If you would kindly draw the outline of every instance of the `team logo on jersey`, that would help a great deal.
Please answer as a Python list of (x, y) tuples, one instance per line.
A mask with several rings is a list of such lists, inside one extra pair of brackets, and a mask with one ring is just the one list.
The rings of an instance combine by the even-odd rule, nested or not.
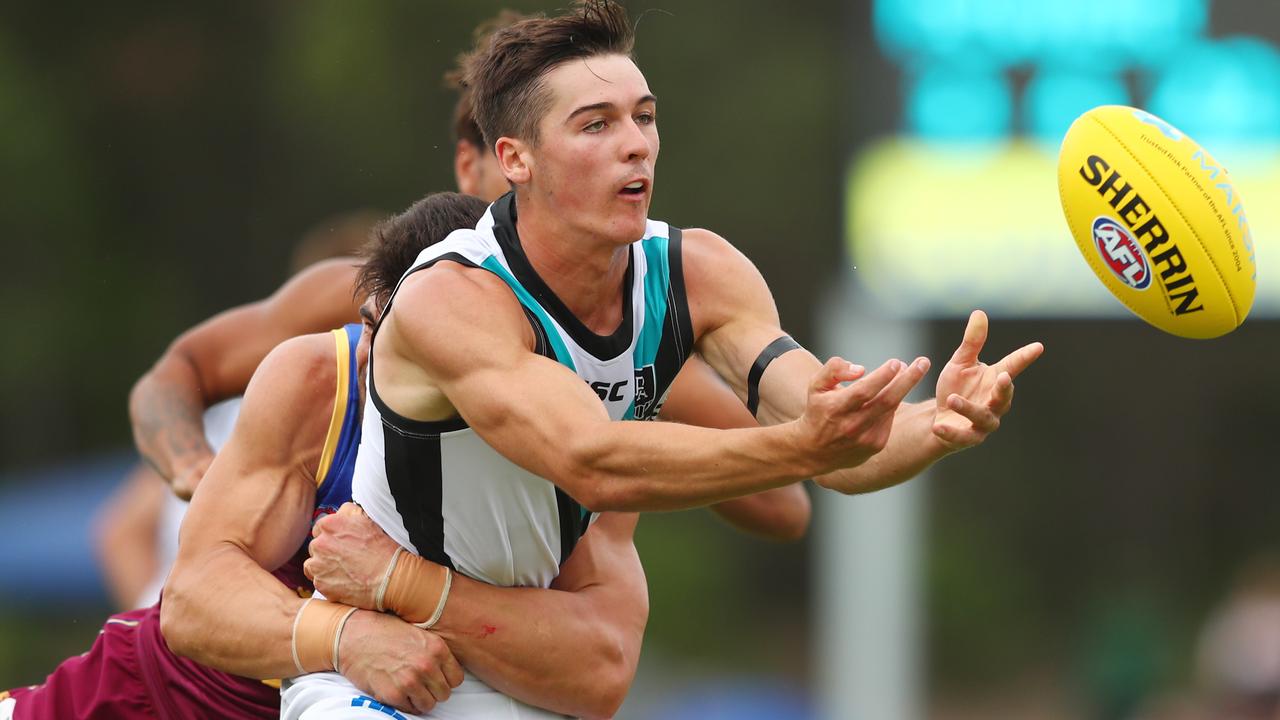
[(358, 696), (352, 699), (350, 707), (361, 708), (367, 708), (374, 711), (379, 712), (396, 720), (409, 720), (406, 716), (398, 712), (392, 707), (386, 706), (370, 697), (366, 696)]
[(1102, 216), (1093, 221), (1092, 232), (1099, 254), (1117, 278), (1130, 287), (1137, 290), (1145, 290), (1151, 283), (1151, 272), (1146, 258), (1141, 248), (1130, 232), (1117, 221), (1108, 217)]
[(661, 408), (657, 392), (655, 370), (653, 365), (647, 365), (635, 370), (635, 385), (634, 418), (639, 419), (650, 419), (656, 416)]

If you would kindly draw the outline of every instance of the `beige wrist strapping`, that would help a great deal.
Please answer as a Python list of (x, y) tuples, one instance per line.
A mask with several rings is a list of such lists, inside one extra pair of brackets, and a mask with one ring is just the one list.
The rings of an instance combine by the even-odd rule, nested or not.
[(394, 570), (400, 555), (404, 552), (404, 547), (397, 546), (388, 564), (381, 582), (375, 594), (375, 608), (380, 612), (385, 612), (387, 608), (384, 605), (384, 598)]
[(294, 664), (299, 675), (314, 672), (337, 670), (339, 666), (339, 647), (342, 631), (349, 617), (355, 612), (355, 608), (309, 597), (304, 603), (295, 617), (292, 632), (291, 647)]
[(378, 588), (377, 605), (422, 628), (430, 628), (438, 622), (444, 611), (452, 583), (452, 571), (448, 568), (428, 561), (416, 555), (406, 552), (398, 552), (393, 555), (383, 587)]

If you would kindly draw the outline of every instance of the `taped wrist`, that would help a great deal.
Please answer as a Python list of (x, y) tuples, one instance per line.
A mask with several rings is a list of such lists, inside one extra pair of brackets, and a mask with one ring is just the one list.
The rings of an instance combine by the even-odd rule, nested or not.
[(409, 552), (396, 553), (383, 599), (384, 607), (406, 621), (424, 627), (429, 627), (437, 621), (443, 611), (452, 577), (448, 568), (430, 562)]
[(336, 671), (339, 665), (339, 655), (338, 651), (342, 630), (351, 614), (355, 612), (356, 608), (312, 598), (305, 601), (295, 617), (292, 634), (292, 650), (295, 667), (299, 675), (313, 672)]

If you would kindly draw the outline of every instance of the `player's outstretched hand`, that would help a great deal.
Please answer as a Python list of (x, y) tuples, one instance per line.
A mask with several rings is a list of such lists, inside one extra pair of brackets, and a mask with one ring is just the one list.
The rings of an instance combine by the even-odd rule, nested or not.
[(929, 369), (929, 359), (920, 357), (908, 364), (894, 358), (867, 374), (863, 368), (839, 358), (831, 358), (814, 377), (809, 388), (806, 409), (799, 422), (801, 436), (819, 462), (816, 474), (859, 465), (883, 449), (888, 440), (895, 414), (901, 402)]
[(358, 611), (350, 617), (342, 632), (339, 650), (339, 672), (359, 688), (382, 704), (415, 714), (424, 714), (432, 710), (436, 703), (445, 701), (464, 678), (463, 670), (443, 639), (431, 632), (417, 628), (393, 616), (374, 612)]
[(970, 317), (961, 343), (940, 374), (936, 390), (937, 407), (932, 432), (948, 449), (957, 450), (977, 445), (998, 428), (1002, 417), (1010, 410), (1014, 392), (1013, 380), (1043, 353), (1043, 343), (1034, 342), (1015, 350), (993, 365), (988, 365), (979, 361), (979, 355), (986, 341), (988, 332), (988, 318), (981, 310), (975, 310)]
[(304, 572), (326, 599), (365, 609), (376, 610), (376, 594), (398, 545), (354, 503), (344, 503), (337, 512), (319, 519), (313, 526), (308, 559), (304, 564)]

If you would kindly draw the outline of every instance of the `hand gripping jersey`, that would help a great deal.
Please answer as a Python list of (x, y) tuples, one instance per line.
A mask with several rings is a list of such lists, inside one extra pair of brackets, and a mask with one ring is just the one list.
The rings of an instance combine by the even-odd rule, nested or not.
[[(160, 632), (160, 604), (120, 614), (108, 619), (90, 651), (63, 662), (43, 684), (0, 694), (0, 720), (89, 720), (94, 718), (184, 720), (272, 720), (279, 715), (279, 691), (274, 684), (215, 671), (170, 651)], [(351, 479), (360, 436), (360, 388), (355, 354), (362, 326), (350, 325), (332, 332), (338, 368), (334, 410), (319, 467), (315, 517), (333, 512), (351, 497)], [(294, 558), (273, 573), (280, 581), (306, 595), (312, 589), (301, 568), (307, 556), (305, 543)]]

